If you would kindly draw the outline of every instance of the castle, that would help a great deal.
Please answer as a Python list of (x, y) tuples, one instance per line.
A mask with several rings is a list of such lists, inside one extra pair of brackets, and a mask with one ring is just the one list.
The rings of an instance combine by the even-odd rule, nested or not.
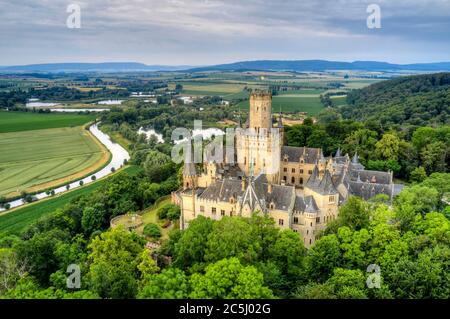
[(234, 158), (226, 158), (220, 163), (209, 161), (205, 155), (199, 168), (191, 161), (185, 161), (183, 172), (183, 187), (172, 195), (173, 201), (181, 206), (181, 228), (185, 230), (193, 219), (200, 215), (216, 220), (226, 216), (238, 216), (249, 217), (256, 211), (270, 216), (281, 229), (289, 228), (300, 235), (306, 247), (312, 245), (321, 231), (326, 227), (327, 223), (338, 216), (338, 207), (352, 195), (367, 199), (379, 194), (386, 194), (391, 200), (398, 190), (392, 179), (392, 172), (384, 172), (365, 170), (356, 153), (351, 159), (347, 154), (343, 155), (339, 148), (334, 156), (325, 157), (320, 148), (292, 147), (283, 145), (284, 134), (281, 113), (275, 126), (272, 117), (272, 94), (267, 92), (253, 92), (250, 96), (250, 104), (249, 117), (243, 128), (235, 134), (235, 154)]

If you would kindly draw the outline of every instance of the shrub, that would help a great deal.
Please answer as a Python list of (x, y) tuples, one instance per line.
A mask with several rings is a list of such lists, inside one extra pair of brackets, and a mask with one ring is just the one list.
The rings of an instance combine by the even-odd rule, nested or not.
[(145, 226), (143, 230), (144, 235), (154, 238), (160, 238), (162, 234), (161, 235), (161, 230), (159, 226), (153, 223), (152, 223), (145, 225)]

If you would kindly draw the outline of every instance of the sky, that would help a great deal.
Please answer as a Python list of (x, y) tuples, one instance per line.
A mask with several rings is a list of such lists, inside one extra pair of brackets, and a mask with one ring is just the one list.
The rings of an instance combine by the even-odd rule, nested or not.
[[(83, 1), (61, 0), (0, 0), (0, 66), (42, 63), (73, 62), (138, 62), (154, 65), (208, 65), (247, 60), (274, 59), (292, 60), (321, 59), (338, 61), (373, 60), (397, 63), (410, 63), (450, 61), (450, 0), (114, 0), (97, 0)], [(366, 20), (370, 14), (366, 12), (369, 4), (377, 4), (381, 11), (381, 28), (368, 28)], [(72, 3), (80, 6), (81, 28), (68, 28), (66, 22), (69, 15), (66, 8)]]

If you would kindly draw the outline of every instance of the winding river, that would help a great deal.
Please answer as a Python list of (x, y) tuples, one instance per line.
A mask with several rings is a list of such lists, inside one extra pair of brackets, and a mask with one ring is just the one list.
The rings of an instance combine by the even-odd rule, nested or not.
[[(93, 182), (92, 177), (94, 174), (97, 180), (98, 179), (106, 176), (112, 173), (112, 168), (119, 169), (123, 165), (124, 161), (130, 159), (130, 155), (123, 147), (116, 143), (111, 141), (110, 137), (104, 133), (98, 128), (97, 123), (90, 126), (89, 130), (109, 151), (112, 155), (111, 160), (108, 165), (103, 168), (95, 173), (88, 176), (82, 179), (68, 184), (70, 186), (69, 191), (80, 187), (80, 181), (83, 180), (83, 186)], [(10, 202), (10, 209), (18, 207), (26, 203), (22, 199), (18, 199)], [(32, 196), (38, 200), (52, 196), (45, 193), (46, 192), (42, 192)], [(67, 191), (67, 184), (60, 187), (54, 189), (56, 195)], [(4, 211), (6, 209), (0, 208), (0, 211)]]

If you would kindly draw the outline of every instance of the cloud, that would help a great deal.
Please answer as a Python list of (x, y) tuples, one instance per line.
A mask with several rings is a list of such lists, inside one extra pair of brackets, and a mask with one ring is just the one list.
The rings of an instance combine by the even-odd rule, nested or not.
[[(224, 62), (238, 59), (275, 58), (324, 58), (349, 60), (371, 58), (401, 62), (432, 59), (443, 59), (450, 46), (450, 0), (289, 0), (114, 0), (77, 1), (59, 0), (3, 0), (0, 15), (0, 65), (10, 64), (76, 60), (80, 61), (137, 60), (148, 63), (182, 64), (199, 64)], [(68, 30), (65, 25), (67, 15), (66, 8), (71, 2), (81, 4), (82, 29)], [(382, 30), (370, 30), (366, 28), (367, 4), (376, 3), (380, 5), (382, 16)], [(439, 55), (436, 49), (443, 50)]]

